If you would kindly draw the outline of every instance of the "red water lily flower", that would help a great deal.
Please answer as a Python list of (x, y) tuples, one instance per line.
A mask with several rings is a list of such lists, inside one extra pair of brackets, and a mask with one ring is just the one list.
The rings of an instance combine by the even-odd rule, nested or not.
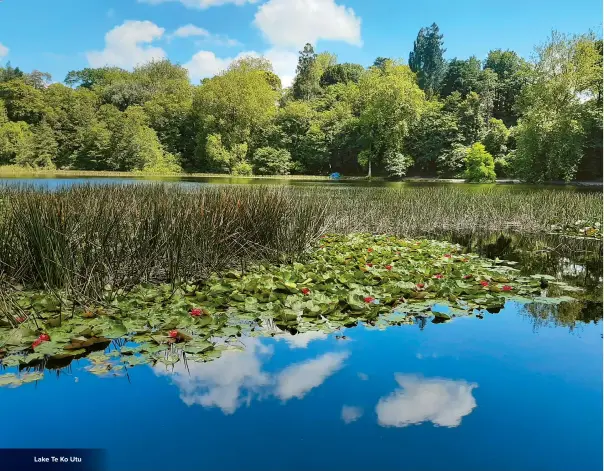
[(425, 286), (425, 284), (423, 283), (417, 283), (416, 286), (418, 289), (423, 289)]
[(399, 251), (395, 253), (397, 254), (395, 255), (401, 255), (401, 252)]
[(194, 308), (190, 310), (190, 315), (194, 317), (200, 317), (202, 314), (202, 309), (200, 308)]
[(505, 285), (502, 287), (503, 291), (510, 291), (514, 288), (513, 287), (509, 285)]
[(39, 340), (43, 342), (46, 341), (50, 341), (50, 336), (47, 334), (42, 334), (38, 337), (38, 341)]
[(387, 265), (386, 264), (385, 269), (390, 271), (393, 268), (392, 265)]
[(368, 296), (363, 298), (365, 303), (373, 303), (371, 302), (375, 301), (375, 298), (374, 297)]
[(483, 280), (479, 283), (484, 287), (488, 286), (489, 282), (484, 280)]
[(469, 279), (473, 277), (473, 275), (469, 274), (465, 275), (464, 274), (463, 279)]
[(306, 295), (310, 294), (311, 290), (310, 289), (305, 287), (301, 289), (302, 294)]
[(371, 263), (367, 263), (366, 266), (371, 267), (373, 267), (373, 264)]
[(445, 254), (444, 257), (447, 258), (451, 258), (451, 254)]
[(434, 277), (434, 278), (438, 279), (442, 279), (444, 276), (442, 274), (438, 273), (439, 274), (435, 274)]
[(21, 323), (25, 321), (27, 317), (21, 316), (14, 319), (19, 323)]
[(43, 343), (43, 341), (39, 339), (36, 339), (32, 344), (32, 348), (36, 348), (38, 346)]
[(178, 330), (171, 330), (169, 333), (169, 337), (172, 338), (177, 338), (179, 333)]
[(368, 248), (367, 251), (369, 252), (373, 252), (373, 249), (372, 248)]

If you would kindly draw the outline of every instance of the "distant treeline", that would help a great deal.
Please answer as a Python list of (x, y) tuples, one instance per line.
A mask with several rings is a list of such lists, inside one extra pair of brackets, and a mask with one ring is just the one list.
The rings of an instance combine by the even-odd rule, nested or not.
[(69, 72), (64, 84), (52, 83), (49, 74), (34, 70), (28, 74), (9, 64), (0, 68), (0, 164), (69, 169), (162, 172), (190, 171), (241, 174), (324, 174), (337, 171), (346, 175), (421, 176), (464, 177), (475, 182), (510, 177), (533, 181), (602, 179), (602, 40), (591, 33), (570, 37), (555, 32), (542, 46), (536, 48), (533, 60), (528, 62), (513, 51), (491, 50), (484, 62), (476, 58), (444, 60), (444, 41), (436, 24), (420, 30), (406, 66), (400, 61), (379, 56), (370, 67), (349, 63), (338, 63), (335, 55), (326, 52), (316, 53), (309, 43), (300, 53), (296, 75), (291, 87), (283, 88), (268, 59), (248, 57), (235, 61), (222, 73), (192, 86), (185, 68), (165, 60), (142, 65), (131, 71), (110, 67)]

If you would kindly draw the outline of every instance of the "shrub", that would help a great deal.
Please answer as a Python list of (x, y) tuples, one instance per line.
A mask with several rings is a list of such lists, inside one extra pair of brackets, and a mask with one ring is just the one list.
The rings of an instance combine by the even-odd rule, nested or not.
[(291, 154), (286, 149), (277, 149), (270, 147), (263, 147), (256, 150), (253, 155), (252, 162), (254, 169), (254, 173), (262, 175), (287, 175), (290, 173), (292, 166)]
[(470, 182), (494, 182), (496, 178), (494, 159), (485, 149), (484, 145), (480, 143), (475, 143), (468, 149), (465, 161), (466, 165), (465, 178)]
[(385, 162), (385, 169), (390, 177), (403, 177), (407, 172), (408, 168), (413, 165), (413, 159), (410, 157), (397, 152), (389, 152), (385, 157), (384, 164)]
[(234, 175), (243, 176), (247, 176), (252, 175), (252, 167), (248, 162), (244, 161), (241, 161), (237, 163), (232, 167), (231, 172)]
[(463, 176), (463, 174), (468, 147), (461, 144), (454, 144), (451, 149), (441, 155), (437, 159), (437, 173), (440, 178), (458, 178)]

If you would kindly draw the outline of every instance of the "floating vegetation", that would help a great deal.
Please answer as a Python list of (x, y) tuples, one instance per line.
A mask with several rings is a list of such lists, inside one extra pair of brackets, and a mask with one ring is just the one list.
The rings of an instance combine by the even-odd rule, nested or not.
[(585, 220), (578, 220), (571, 224), (554, 224), (550, 226), (551, 233), (564, 235), (572, 237), (587, 238), (602, 239), (602, 226), (601, 222), (589, 222)]
[[(171, 285), (141, 285), (127, 293), (115, 293), (107, 286), (107, 304), (95, 306), (82, 306), (55, 293), (22, 291), (12, 293), (11, 298), (20, 316), (16, 318), (6, 311), (0, 319), (0, 362), (5, 366), (46, 365), (85, 356), (91, 361), (89, 372), (100, 375), (121, 375), (128, 368), (147, 363), (172, 365), (179, 361), (209, 361), (221, 355), (222, 350), (238, 348), (239, 336), (265, 336), (288, 332), (321, 331), (327, 333), (362, 323), (375, 328), (413, 323), (416, 317), (434, 317), (439, 323), (480, 311), (498, 312), (508, 300), (523, 303), (558, 304), (576, 300), (567, 293), (577, 294), (581, 289), (566, 284), (546, 275), (523, 276), (510, 262), (488, 259), (463, 251), (461, 246), (441, 241), (402, 239), (391, 236), (353, 235), (324, 235), (318, 244), (298, 262), (286, 264), (260, 264), (245, 272), (231, 270), (212, 275), (202, 283), (186, 283), (179, 287)], [(120, 338), (121, 345), (110, 353), (105, 352), (110, 343)], [(5, 379), (0, 384), (15, 385), (18, 379)]]

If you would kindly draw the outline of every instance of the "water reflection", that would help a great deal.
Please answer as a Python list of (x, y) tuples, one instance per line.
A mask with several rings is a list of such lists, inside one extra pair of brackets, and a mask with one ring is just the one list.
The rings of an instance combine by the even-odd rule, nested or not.
[(354, 422), (360, 418), (363, 414), (363, 409), (359, 407), (349, 406), (345, 405), (342, 407), (341, 416), (342, 420), (347, 424)]
[(289, 332), (283, 332), (279, 334), (281, 335), (274, 337), (278, 340), (284, 340), (288, 344), (291, 349), (303, 349), (308, 347), (309, 343), (318, 340), (324, 340), (328, 338), (328, 336), (326, 333), (319, 331), (309, 331), (305, 332), (293, 334)]
[(456, 427), (460, 425), (463, 417), (469, 415), (477, 405), (471, 391), (479, 385), (462, 380), (455, 380), (439, 378), (426, 378), (416, 375), (395, 374), (396, 381), (402, 389), (398, 389), (389, 395), (381, 398), (376, 407), (379, 425), (387, 427), (404, 427), (429, 421), (438, 426), (449, 427)]
[(275, 393), (281, 400), (287, 400), (295, 397), (301, 399), (311, 390), (319, 386), (330, 376), (342, 368), (344, 362), (349, 356), (349, 352), (340, 352), (338, 353), (327, 353), (311, 360), (289, 366), (280, 373), (277, 378), (277, 384)]
[(180, 399), (188, 406), (199, 405), (210, 408), (216, 407), (229, 416), (243, 405), (249, 406), (252, 400), (269, 396), (273, 396), (285, 401), (295, 398), (302, 399), (308, 392), (324, 383), (326, 379), (334, 374), (344, 366), (344, 362), (349, 356), (349, 352), (328, 352), (317, 357), (287, 366), (278, 373), (269, 373), (263, 369), (263, 363), (273, 355), (273, 348), (262, 343), (259, 339), (246, 338), (244, 351), (227, 350), (218, 358), (209, 362), (179, 362), (173, 367), (168, 368), (159, 364), (152, 367), (155, 374), (159, 376), (169, 376), (172, 383), (177, 386), (180, 392)]
[(177, 363), (173, 369), (157, 365), (152, 368), (157, 375), (170, 375), (172, 382), (180, 389), (180, 397), (183, 402), (190, 406), (197, 404), (206, 407), (216, 407), (222, 410), (227, 415), (232, 414), (243, 404), (249, 404), (253, 397), (260, 394), (262, 388), (271, 384), (271, 376), (262, 370), (263, 359), (269, 357), (272, 353), (272, 348), (264, 345), (257, 339), (250, 338), (246, 340), (246, 347), (244, 351), (224, 351), (221, 357), (207, 363), (191, 362), (186, 363), (182, 362)]

